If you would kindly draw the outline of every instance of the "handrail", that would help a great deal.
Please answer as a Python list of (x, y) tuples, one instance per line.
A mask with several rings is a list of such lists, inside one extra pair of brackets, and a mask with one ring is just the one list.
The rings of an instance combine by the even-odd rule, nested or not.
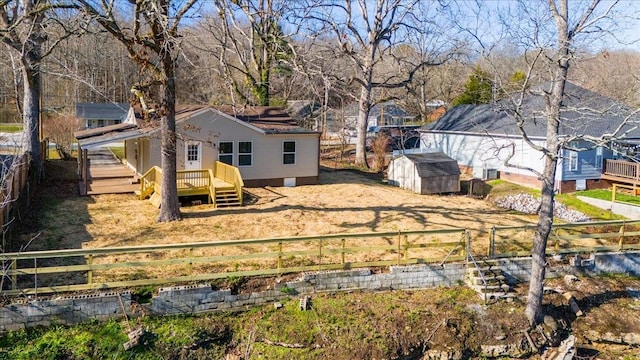
[(621, 160), (606, 159), (604, 164), (604, 168), (603, 173), (607, 175), (615, 176), (623, 178), (627, 178), (636, 180), (640, 180), (640, 163), (632, 162)]
[(156, 166), (152, 166), (140, 179), (141, 188), (139, 198), (144, 199), (149, 196), (155, 192), (160, 193), (161, 189), (162, 179), (162, 169)]
[(216, 160), (214, 168), (214, 176), (228, 183), (233, 184), (240, 203), (242, 204), (242, 200), (244, 183), (238, 168)]

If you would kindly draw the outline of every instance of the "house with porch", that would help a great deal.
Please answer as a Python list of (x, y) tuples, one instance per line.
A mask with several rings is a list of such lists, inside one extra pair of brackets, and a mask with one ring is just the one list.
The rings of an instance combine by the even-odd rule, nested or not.
[[(227, 199), (231, 203), (237, 203), (242, 195), (242, 187), (279, 186), (292, 186), (318, 184), (319, 168), (319, 133), (298, 126), (283, 108), (265, 107), (234, 108), (230, 106), (215, 108), (208, 106), (183, 106), (178, 108), (176, 113), (178, 186), (179, 196), (210, 195), (210, 201), (218, 204)], [(140, 179), (140, 196), (144, 198), (158, 192), (158, 182), (161, 177), (161, 133), (157, 121), (144, 122), (135, 111), (131, 109), (124, 123), (103, 128), (83, 131), (75, 133), (82, 153), (79, 157), (81, 174), (87, 173), (86, 150), (117, 141), (125, 142), (123, 163)]]
[[(456, 160), (462, 171), (478, 178), (499, 178), (524, 185), (538, 187), (542, 184), (536, 173), (542, 173), (545, 157), (527, 143), (519, 131), (511, 99), (506, 99), (492, 104), (472, 105), (460, 105), (451, 109), (437, 121), (420, 129), (420, 147), (424, 149), (439, 150)], [(566, 144), (561, 151), (554, 181), (557, 192), (562, 192), (609, 187), (609, 179), (603, 173), (610, 161), (620, 161), (624, 154), (619, 151), (619, 144), (640, 139), (640, 130), (636, 128), (638, 121), (637, 116), (623, 104), (571, 83), (567, 83), (565, 100), (561, 109), (560, 140)], [(542, 96), (526, 94), (520, 112), (524, 130), (533, 144), (544, 146), (546, 139), (545, 103)]]

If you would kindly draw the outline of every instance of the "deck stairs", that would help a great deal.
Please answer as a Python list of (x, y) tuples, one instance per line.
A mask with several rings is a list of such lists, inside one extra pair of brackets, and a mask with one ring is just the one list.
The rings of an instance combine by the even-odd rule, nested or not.
[(215, 203), (217, 208), (226, 207), (233, 207), (242, 205), (241, 201), (235, 189), (233, 188), (215, 188)]
[(484, 301), (507, 299), (515, 297), (515, 293), (510, 285), (506, 280), (505, 274), (501, 267), (496, 262), (490, 261), (483, 261), (476, 266), (472, 263), (467, 269), (466, 281), (468, 286), (476, 291)]

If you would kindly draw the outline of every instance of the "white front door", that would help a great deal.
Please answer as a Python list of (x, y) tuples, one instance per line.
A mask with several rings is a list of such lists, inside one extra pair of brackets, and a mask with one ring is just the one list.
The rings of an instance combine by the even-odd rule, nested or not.
[(184, 170), (201, 170), (202, 152), (202, 142), (196, 141), (186, 141), (185, 144), (185, 165)]

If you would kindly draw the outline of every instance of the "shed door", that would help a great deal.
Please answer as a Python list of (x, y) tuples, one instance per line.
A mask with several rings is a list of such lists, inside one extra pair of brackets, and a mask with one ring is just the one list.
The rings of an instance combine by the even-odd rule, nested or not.
[(185, 143), (185, 170), (200, 170), (201, 168), (202, 147), (202, 143), (197, 141), (189, 141)]

